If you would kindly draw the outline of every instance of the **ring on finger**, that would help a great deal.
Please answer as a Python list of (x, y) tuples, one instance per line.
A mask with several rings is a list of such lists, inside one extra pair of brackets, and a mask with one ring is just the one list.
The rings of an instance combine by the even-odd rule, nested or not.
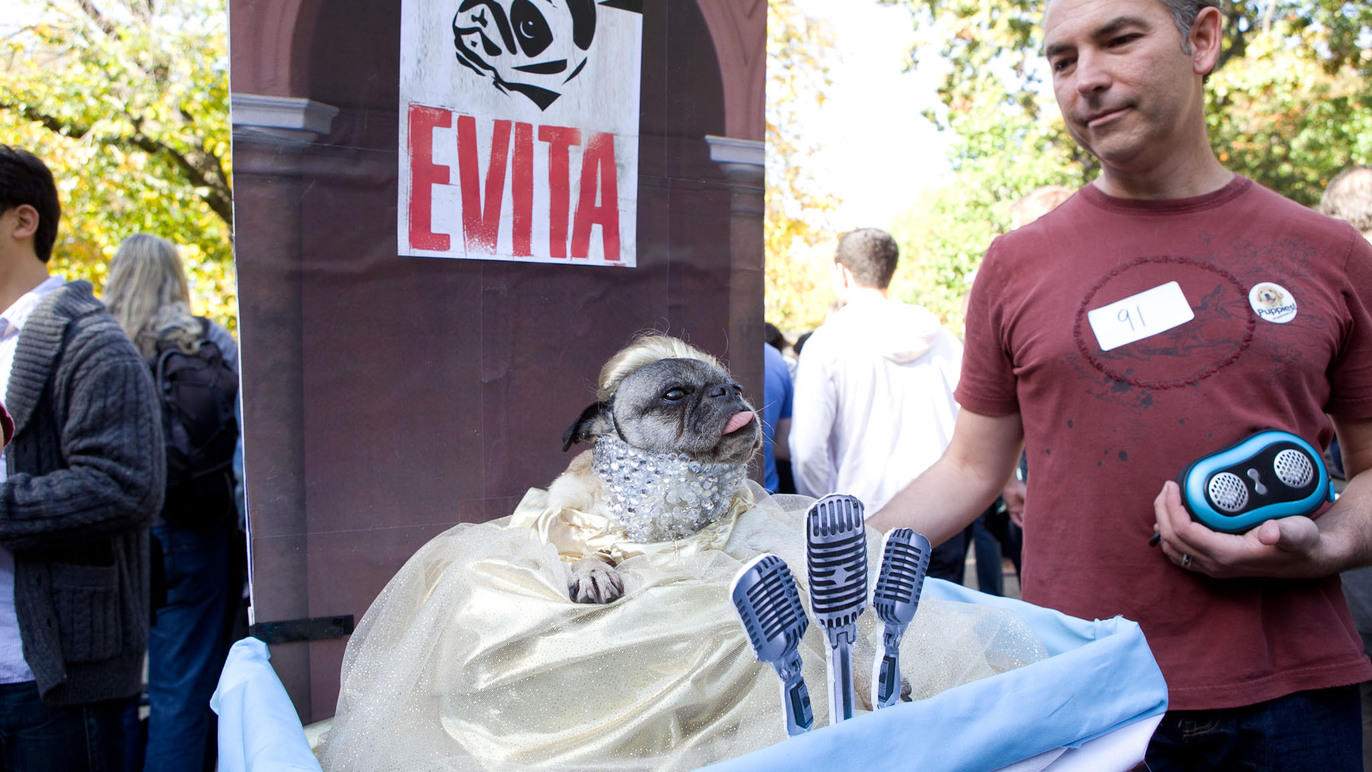
[(1192, 557), (1188, 554), (1183, 554), (1179, 562), (1181, 567), (1189, 569), (1192, 564)]

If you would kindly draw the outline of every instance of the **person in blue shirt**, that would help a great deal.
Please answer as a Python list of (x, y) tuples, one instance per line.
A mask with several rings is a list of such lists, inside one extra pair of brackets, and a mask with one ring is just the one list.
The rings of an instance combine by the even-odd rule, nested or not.
[[(783, 486), (783, 482), (790, 481), (788, 438), (792, 414), (793, 388), (790, 371), (780, 349), (769, 343), (764, 345), (764, 396), (762, 408), (764, 443), (764, 486), (769, 493), (783, 493), (794, 492), (793, 484)], [(778, 469), (784, 465), (784, 475)]]

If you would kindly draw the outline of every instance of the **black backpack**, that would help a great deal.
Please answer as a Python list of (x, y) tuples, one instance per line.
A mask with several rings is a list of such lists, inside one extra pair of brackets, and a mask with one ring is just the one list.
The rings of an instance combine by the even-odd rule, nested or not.
[(239, 433), (235, 412), (239, 377), (225, 360), (221, 349), (207, 338), (210, 323), (201, 317), (201, 338), (196, 354), (186, 354), (174, 340), (159, 340), (156, 357), (150, 362), (161, 404), (162, 422), (166, 452), (167, 492), (162, 516), (170, 524), (204, 524), (236, 517), (233, 490), (232, 464)]

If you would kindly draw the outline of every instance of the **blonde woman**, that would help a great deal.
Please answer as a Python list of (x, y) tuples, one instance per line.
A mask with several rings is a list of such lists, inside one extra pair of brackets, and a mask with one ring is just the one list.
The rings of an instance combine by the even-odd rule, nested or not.
[[(166, 501), (152, 529), (154, 618), (148, 645), (148, 688), (150, 711), (144, 770), (213, 770), (215, 755), (215, 720), (208, 704), (225, 658), (240, 585), (232, 472), (224, 459), (231, 460), (238, 429), (232, 413), (237, 383), (237, 345), (224, 327), (192, 314), (184, 269), (176, 247), (164, 238), (140, 233), (123, 240), (110, 265), (103, 300), (152, 368), (162, 402), (163, 428), (167, 446), (168, 487)], [(201, 379), (193, 392), (202, 398), (177, 401), (176, 377)], [(196, 422), (210, 424), (215, 440), (203, 444), (186, 439), (200, 434)]]

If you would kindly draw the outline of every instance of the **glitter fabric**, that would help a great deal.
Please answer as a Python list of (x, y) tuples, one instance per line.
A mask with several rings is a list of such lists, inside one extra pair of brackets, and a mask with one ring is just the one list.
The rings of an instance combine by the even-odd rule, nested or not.
[(745, 478), (744, 465), (701, 463), (684, 454), (648, 452), (631, 446), (616, 437), (604, 436), (596, 440), (593, 456), (593, 468), (606, 489), (610, 518), (622, 525), (631, 541), (648, 543), (680, 539), (690, 536), (721, 517), (729, 507)]
[[(623, 542), (623, 527), (602, 514), (552, 506), (547, 491), (531, 489), (511, 517), (487, 523), (457, 525), (420, 548), (379, 595), (346, 645), (336, 715), (318, 753), (326, 772), (512, 771), (556, 769), (565, 772), (686, 772), (785, 740), (779, 683), (772, 667), (758, 661), (730, 598), (730, 585), (742, 566), (762, 552), (774, 552), (791, 565), (806, 607), (804, 533), (807, 496), (770, 496), (748, 480), (722, 520), (678, 541), (637, 544)], [(925, 598), (901, 645), (902, 674), (920, 696), (1043, 658), (1043, 648), (1017, 614)], [(626, 594), (608, 605), (574, 603), (567, 598), (568, 557), (616, 553)], [(828, 724), (826, 646), (821, 625), (811, 624), (799, 645), (817, 727)], [(882, 633), (873, 613), (861, 616), (853, 656), (859, 698), (864, 701)], [(869, 530), (868, 554), (879, 554), (881, 534)], [(557, 532), (557, 546), (539, 535)]]

